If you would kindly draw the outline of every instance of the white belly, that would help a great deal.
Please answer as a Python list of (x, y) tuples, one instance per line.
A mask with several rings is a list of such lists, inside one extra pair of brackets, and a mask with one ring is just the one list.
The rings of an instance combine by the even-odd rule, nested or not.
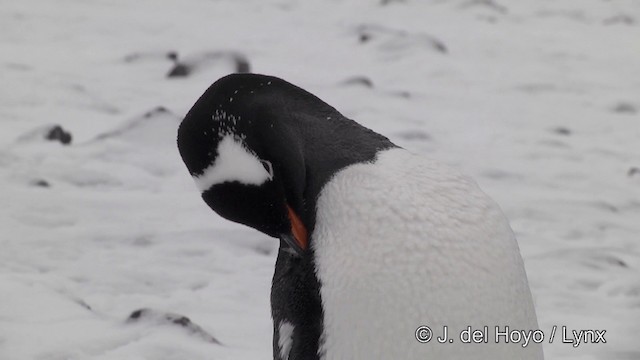
[[(324, 331), (319, 350), (326, 360), (345, 359), (542, 359), (541, 345), (531, 343), (524, 348), (519, 344), (506, 344), (503, 337), (495, 344), (494, 326), (509, 326), (511, 330), (536, 330), (537, 322), (531, 296), (517, 243), (503, 213), (471, 180), (446, 167), (400, 149), (392, 149), (380, 153), (375, 164), (358, 164), (345, 168), (327, 183), (318, 199), (316, 227), (312, 236), (324, 313)], [(489, 328), (487, 344), (463, 344), (458, 336), (468, 325), (475, 329)], [(419, 343), (415, 338), (415, 330), (422, 325), (427, 325), (436, 332), (430, 343)], [(453, 343), (438, 344), (436, 337), (441, 335), (446, 325)]]

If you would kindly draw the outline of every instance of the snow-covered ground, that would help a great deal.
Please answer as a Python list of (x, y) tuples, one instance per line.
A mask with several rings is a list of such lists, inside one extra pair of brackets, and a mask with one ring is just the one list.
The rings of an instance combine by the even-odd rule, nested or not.
[[(548, 336), (553, 325), (606, 331), (607, 344), (584, 344), (576, 348), (557, 339), (544, 345), (547, 359), (640, 359), (640, 142), (640, 3), (636, 0), (471, 0), (339, 1), (251, 0), (129, 1), (107, 0), (1, 1), (0, 24), (0, 359), (270, 359), (272, 327), (269, 314), (269, 292), (277, 242), (254, 231), (222, 220), (202, 202), (174, 146), (176, 127), (184, 114), (212, 81), (234, 70), (234, 58), (246, 57), (253, 72), (275, 75), (306, 88), (351, 117), (415, 152), (429, 154), (472, 175), (505, 210), (519, 239), (542, 329)], [(47, 124), (59, 124), (74, 136), (71, 146), (43, 140)], [(194, 70), (186, 77), (166, 78), (173, 65), (166, 55), (172, 51)], [(197, 326), (181, 327), (179, 317), (164, 316), (165, 312), (187, 316)], [(130, 313), (142, 308), (152, 309), (128, 320)]]

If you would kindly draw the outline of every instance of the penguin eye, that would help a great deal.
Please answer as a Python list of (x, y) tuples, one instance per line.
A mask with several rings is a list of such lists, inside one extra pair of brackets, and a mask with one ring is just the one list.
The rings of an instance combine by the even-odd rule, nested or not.
[(270, 178), (272, 179), (274, 175), (273, 170), (273, 168), (271, 162), (266, 160), (260, 160), (260, 161), (265, 169), (268, 173)]

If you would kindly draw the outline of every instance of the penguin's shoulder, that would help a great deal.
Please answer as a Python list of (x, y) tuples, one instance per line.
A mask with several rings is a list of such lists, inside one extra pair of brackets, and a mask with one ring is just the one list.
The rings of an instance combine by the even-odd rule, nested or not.
[(453, 228), (458, 223), (468, 227), (481, 226), (487, 228), (503, 228), (508, 227), (506, 219), (496, 203), (481, 190), (473, 179), (446, 165), (427, 157), (413, 154), (401, 148), (393, 148), (379, 152), (373, 161), (351, 165), (337, 172), (321, 191), (322, 206), (337, 211), (349, 212), (350, 218), (366, 218), (376, 221), (394, 219), (404, 225), (414, 223), (430, 226), (433, 231), (440, 227)]
[[(422, 156), (415, 155), (401, 148), (380, 151), (374, 162), (351, 165), (341, 170), (323, 187), (317, 202), (316, 227), (312, 235), (317, 257), (322, 259), (343, 260), (360, 271), (363, 267), (375, 272), (379, 264), (374, 261), (363, 261), (358, 263), (352, 259), (402, 259), (406, 264), (430, 261), (431, 273), (425, 275), (437, 282), (437, 272), (444, 270), (461, 273), (472, 273), (476, 267), (490, 267), (492, 263), (498, 263), (508, 267), (521, 268), (521, 260), (516, 239), (506, 217), (496, 203), (479, 188), (475, 181), (446, 165)], [(507, 283), (518, 283), (517, 279), (508, 277), (523, 275), (503, 273), (497, 268), (491, 268), (483, 276), (500, 278)], [(472, 282), (482, 277), (475, 276), (460, 280)], [(444, 257), (437, 255), (444, 251), (449, 255)], [(451, 265), (452, 258), (457, 265)]]

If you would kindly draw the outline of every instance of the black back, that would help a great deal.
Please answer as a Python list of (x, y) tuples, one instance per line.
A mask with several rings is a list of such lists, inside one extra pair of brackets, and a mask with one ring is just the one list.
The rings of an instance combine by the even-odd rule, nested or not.
[[(273, 164), (276, 181), (273, 189), (263, 188), (264, 200), (261, 196), (251, 196), (254, 202), (269, 203), (274, 212), (282, 211), (268, 201), (267, 196), (282, 196), (300, 217), (308, 230), (312, 249), (317, 200), (322, 188), (340, 169), (353, 164), (373, 161), (379, 151), (396, 146), (386, 138), (343, 116), (335, 109), (304, 90), (276, 77), (253, 74), (232, 74), (217, 81), (204, 93), (188, 113), (180, 127), (178, 138), (180, 153), (191, 174), (199, 174), (215, 160), (217, 144), (223, 131), (241, 135), (246, 145), (262, 159), (268, 160)], [(280, 322), (287, 321), (294, 326), (293, 341), (289, 359), (316, 359), (322, 328), (322, 309), (319, 288), (320, 284), (315, 274), (315, 265), (312, 251), (301, 257), (291, 254), (281, 242), (273, 280), (271, 299), (274, 328), (274, 359), (280, 359), (278, 342)], [(254, 223), (246, 219), (253, 218), (252, 208), (247, 201), (228, 201), (223, 211), (234, 213), (232, 220), (247, 224), (274, 237), (267, 225)], [(230, 188), (224, 192), (243, 192), (239, 183), (223, 184)]]

